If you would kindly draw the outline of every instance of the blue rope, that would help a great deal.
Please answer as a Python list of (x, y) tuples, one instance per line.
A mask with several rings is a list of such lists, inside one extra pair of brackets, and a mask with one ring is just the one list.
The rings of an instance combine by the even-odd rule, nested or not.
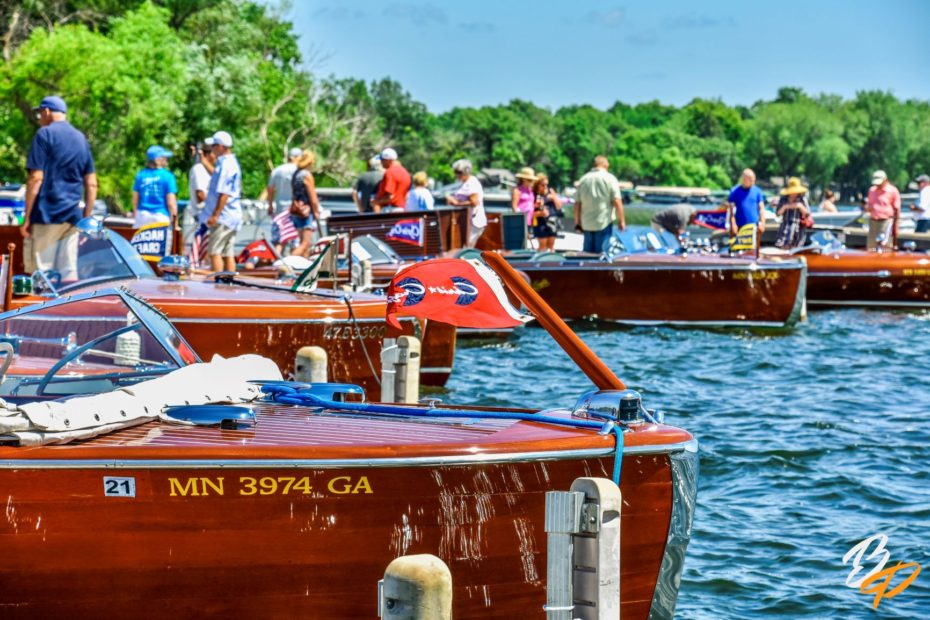
[[(273, 402), (326, 409), (401, 416), (415, 416), (441, 418), (474, 418), (529, 421), (573, 428), (581, 428), (601, 431), (608, 427), (609, 421), (604, 423), (588, 420), (571, 419), (531, 413), (424, 408), (383, 404), (346, 402), (341, 402), (325, 399), (305, 391), (278, 383), (266, 385), (259, 387)], [(615, 459), (613, 473), (613, 482), (619, 486), (624, 444), (623, 429), (618, 423), (608, 428), (616, 437)]]

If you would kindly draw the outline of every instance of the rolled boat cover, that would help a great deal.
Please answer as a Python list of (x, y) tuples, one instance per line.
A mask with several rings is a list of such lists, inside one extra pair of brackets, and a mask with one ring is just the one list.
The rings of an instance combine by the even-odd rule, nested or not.
[[(254, 380), (282, 380), (281, 372), (273, 361), (253, 353), (227, 359), (217, 355), (210, 362), (189, 365), (159, 377), (107, 393), (56, 401), (29, 403), (10, 411), (11, 405), (6, 404), (8, 416), (0, 410), (1, 429), (18, 438), (20, 445), (40, 445), (62, 443), (88, 438), (146, 422), (160, 417), (165, 406), (250, 402), (261, 395), (259, 388), (248, 382)], [(29, 423), (23, 429), (23, 418)]]

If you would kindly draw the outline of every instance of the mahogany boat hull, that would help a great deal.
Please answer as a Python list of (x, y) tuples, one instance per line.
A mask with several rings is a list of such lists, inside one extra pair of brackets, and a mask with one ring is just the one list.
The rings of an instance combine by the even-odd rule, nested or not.
[(808, 265), (808, 300), (811, 305), (826, 306), (865, 306), (900, 308), (930, 308), (930, 255), (909, 252), (884, 252), (848, 251), (805, 255)]
[[(20, 460), (0, 472), (0, 483), (8, 495), (5, 521), (0, 527), (4, 561), (0, 567), (0, 610), (4, 618), (67, 617), (77, 618), (222, 616), (228, 618), (375, 617), (375, 585), (389, 562), (401, 554), (434, 553), (448, 563), (454, 580), (454, 618), (518, 617), (539, 609), (545, 600), (546, 536), (543, 525), (545, 491), (568, 488), (577, 476), (610, 476), (612, 458), (581, 450), (573, 456), (538, 459), (503, 457), (497, 462), (462, 464), (381, 465), (378, 460), (266, 460), (201, 462), (163, 455), (137, 465), (131, 459), (90, 461)], [(628, 619), (646, 619), (651, 609), (668, 609), (655, 583), (672, 569), (662, 563), (682, 560), (681, 533), (670, 530), (674, 502), (691, 500), (676, 497), (675, 475), (695, 476), (696, 458), (689, 459), (693, 470), (673, 474), (675, 454), (684, 454), (682, 445), (629, 450), (624, 462), (621, 559), (622, 615)], [(253, 482), (267, 480), (307, 479), (312, 492), (266, 493)], [(135, 497), (103, 497), (105, 476), (135, 479)], [(668, 542), (679, 557), (666, 561)]]
[(569, 319), (593, 318), (630, 324), (662, 324), (719, 327), (739, 326), (750, 327), (788, 327), (803, 317), (806, 273), (803, 261), (763, 261), (758, 263), (749, 260), (721, 258), (707, 262), (692, 262), (675, 256), (643, 258), (633, 255), (612, 261), (511, 262), (529, 277), (534, 288), (561, 317)]

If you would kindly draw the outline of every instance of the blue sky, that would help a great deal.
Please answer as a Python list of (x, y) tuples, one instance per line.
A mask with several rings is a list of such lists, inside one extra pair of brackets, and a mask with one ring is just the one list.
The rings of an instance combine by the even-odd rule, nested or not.
[(296, 0), (287, 12), (301, 38), (301, 46), (314, 72), (370, 80), (391, 76), (436, 113), (457, 106), (493, 105), (519, 97), (550, 108), (584, 102), (603, 108), (618, 100), (633, 103), (655, 99), (678, 106), (696, 97), (719, 98), (732, 105), (772, 98), (781, 85), (799, 86), (812, 93), (827, 92), (850, 96), (860, 89), (889, 89), (901, 98), (930, 99), (930, 1), (783, 0), (779, 2), (654, 0), (646, 2), (490, 0), (446, 1)]

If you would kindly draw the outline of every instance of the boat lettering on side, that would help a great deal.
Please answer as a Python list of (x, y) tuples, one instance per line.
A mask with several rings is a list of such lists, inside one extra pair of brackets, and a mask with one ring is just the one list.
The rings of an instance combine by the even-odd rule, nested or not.
[(323, 340), (347, 340), (355, 338), (368, 339), (381, 339), (385, 337), (386, 329), (384, 325), (376, 326), (363, 326), (355, 327), (350, 324), (345, 326), (328, 326), (324, 329)]
[(780, 275), (777, 271), (735, 271), (732, 275), (733, 280), (745, 280), (749, 279), (754, 280), (777, 280)]
[[(202, 497), (225, 496), (228, 490), (230, 495), (239, 496), (306, 495), (313, 495), (314, 485), (309, 476), (270, 476), (260, 477), (242, 476), (229, 480), (229, 485), (225, 476), (209, 477), (194, 476), (185, 478), (168, 477), (168, 496), (173, 497)], [(372, 486), (367, 476), (336, 476), (325, 482), (322, 486), (328, 493), (336, 495), (357, 494), (373, 494)]]

